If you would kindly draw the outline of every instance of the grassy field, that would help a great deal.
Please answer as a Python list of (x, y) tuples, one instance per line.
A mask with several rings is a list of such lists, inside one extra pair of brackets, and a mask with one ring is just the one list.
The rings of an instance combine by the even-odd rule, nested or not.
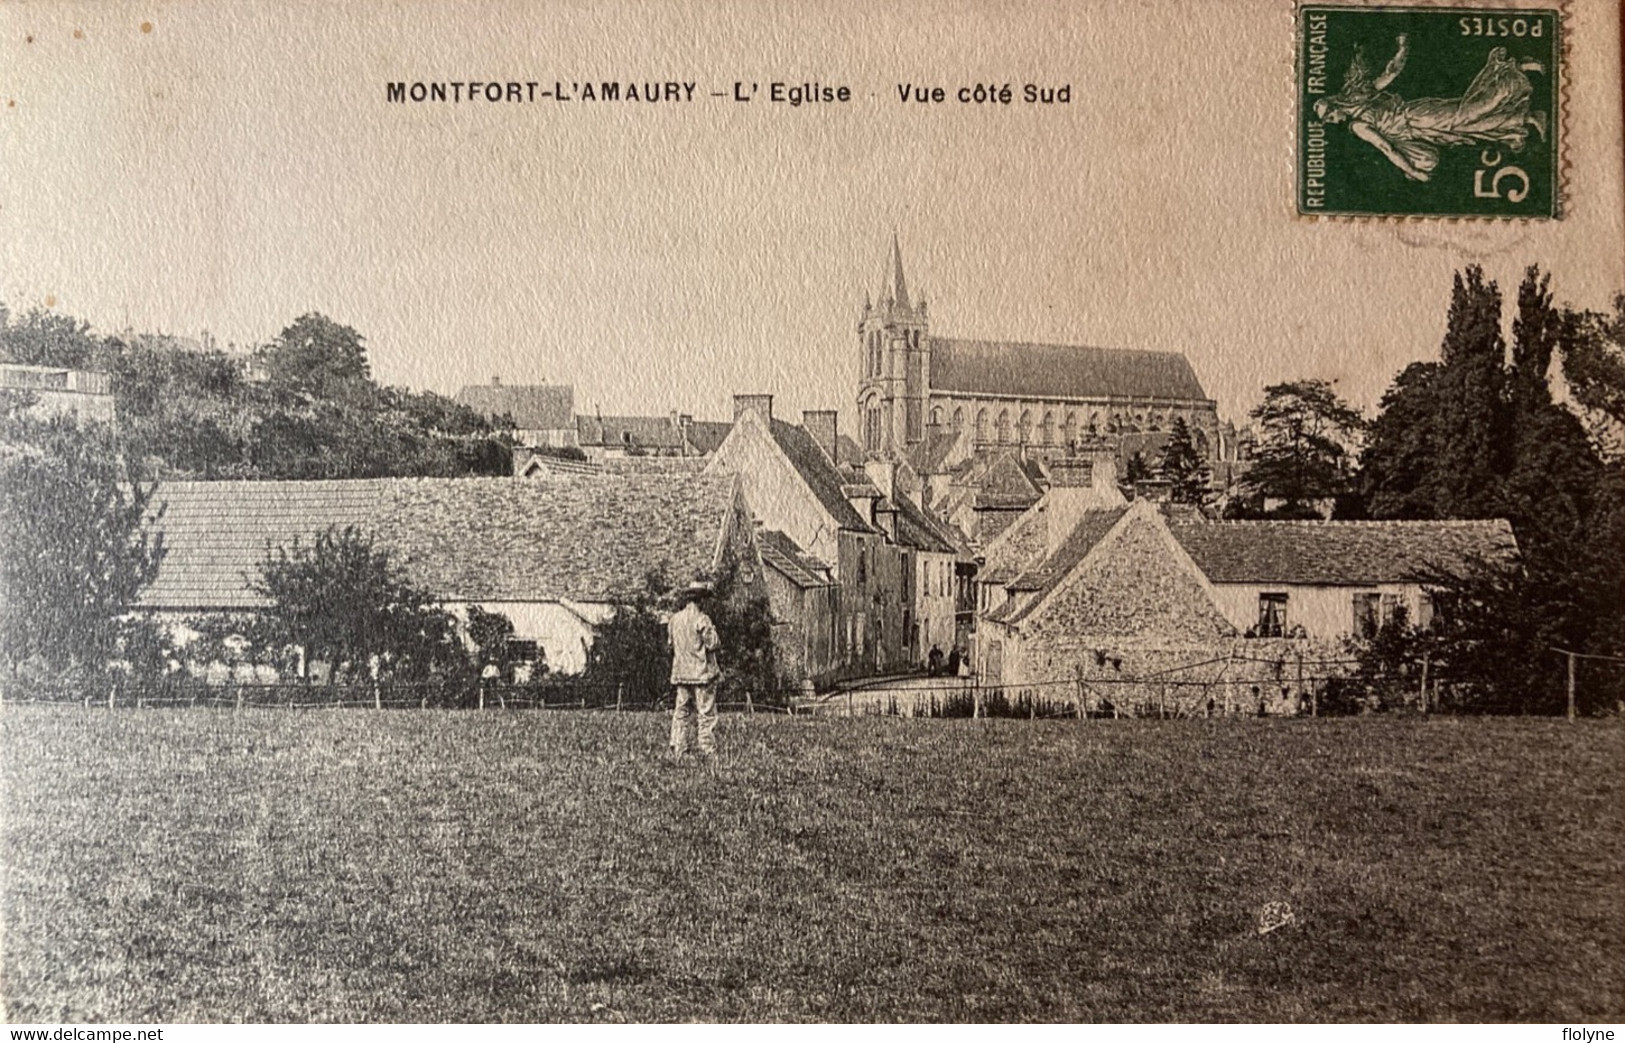
[[(667, 1020), (1470, 1021), (1615, 1022), (1625, 1019), (1625, 734), (1618, 721), (1396, 719), (1052, 722), (725, 717), (718, 765), (680, 766), (662, 760), (663, 719), (646, 714), (313, 711), (116, 711), (7, 706), (0, 714), (4, 1014), (12, 1021), (662, 1021)], [(1258, 912), (1268, 901), (1290, 902), (1295, 922), (1261, 936)]]

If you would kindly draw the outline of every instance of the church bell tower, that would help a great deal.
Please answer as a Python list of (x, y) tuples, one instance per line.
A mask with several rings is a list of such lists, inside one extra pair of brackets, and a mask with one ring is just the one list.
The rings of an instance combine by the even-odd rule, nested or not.
[(923, 295), (915, 304), (908, 293), (898, 239), (894, 233), (879, 295), (874, 301), (866, 298), (858, 330), (863, 365), (857, 400), (863, 449), (871, 455), (894, 459), (925, 438), (929, 369), (928, 315)]

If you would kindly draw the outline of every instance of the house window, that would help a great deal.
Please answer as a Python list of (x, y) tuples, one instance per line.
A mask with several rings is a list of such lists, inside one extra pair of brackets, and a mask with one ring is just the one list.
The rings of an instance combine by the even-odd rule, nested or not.
[(1431, 629), (1435, 616), (1435, 607), (1432, 595), (1428, 592), (1423, 591), (1419, 593), (1416, 626), (1421, 629)]
[(866, 549), (860, 546), (858, 553), (856, 575), (856, 581), (859, 586), (864, 586), (867, 582), (867, 560)]
[(1258, 622), (1255, 634), (1260, 637), (1281, 637), (1285, 634), (1288, 598), (1287, 593), (1264, 593), (1259, 595), (1258, 606)]
[(1381, 625), (1381, 595), (1374, 592), (1358, 592), (1353, 595), (1353, 621), (1352, 632), (1357, 636), (1364, 638), (1374, 637)]

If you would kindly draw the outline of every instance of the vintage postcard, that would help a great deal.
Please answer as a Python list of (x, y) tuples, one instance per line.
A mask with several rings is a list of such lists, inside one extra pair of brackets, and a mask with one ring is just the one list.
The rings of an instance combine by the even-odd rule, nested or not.
[(1625, 1019), (1625, 729), (1625, 103), (1617, 0), (1069, 0), (828, 3), (457, 0), (0, 0), (0, 1013), (18, 1039), (189, 1040), (199, 1024), (1091, 1023), (1095, 1024), (1538, 1023), (1590, 1043)]

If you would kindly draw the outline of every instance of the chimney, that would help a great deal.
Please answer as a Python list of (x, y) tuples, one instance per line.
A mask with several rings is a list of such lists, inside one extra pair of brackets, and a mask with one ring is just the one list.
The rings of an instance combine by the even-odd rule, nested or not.
[(769, 394), (753, 394), (743, 395), (737, 394), (733, 396), (734, 402), (734, 420), (737, 422), (747, 410), (755, 410), (764, 421), (771, 422), (772, 418), (772, 404), (773, 396)]
[(834, 410), (810, 410), (802, 412), (802, 425), (833, 462), (838, 462), (838, 412)]

